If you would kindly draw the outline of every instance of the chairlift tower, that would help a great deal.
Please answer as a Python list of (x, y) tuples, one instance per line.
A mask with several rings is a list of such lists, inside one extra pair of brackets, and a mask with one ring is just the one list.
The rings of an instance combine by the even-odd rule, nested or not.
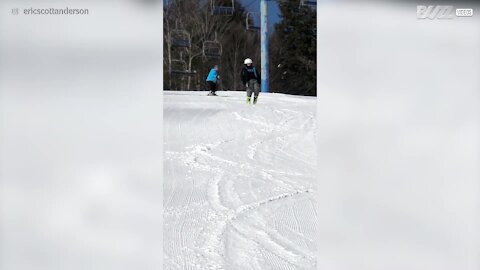
[(269, 56), (268, 43), (269, 45), (268, 36), (268, 24), (267, 26), (268, 11), (267, 0), (261, 0), (260, 4), (261, 20), (261, 77), (261, 92), (268, 92), (269, 88), (268, 86), (269, 72), (268, 68), (269, 68), (268, 62)]

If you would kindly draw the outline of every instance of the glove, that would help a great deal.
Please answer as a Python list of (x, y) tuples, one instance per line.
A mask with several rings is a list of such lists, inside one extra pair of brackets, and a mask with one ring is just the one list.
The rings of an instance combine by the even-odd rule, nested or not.
[(248, 83), (247, 83), (245, 85), (248, 89)]

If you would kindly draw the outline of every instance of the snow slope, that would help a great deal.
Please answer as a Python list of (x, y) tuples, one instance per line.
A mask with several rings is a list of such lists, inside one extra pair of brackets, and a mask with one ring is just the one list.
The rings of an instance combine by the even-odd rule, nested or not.
[(164, 269), (316, 269), (315, 243), (316, 221), (314, 194), (316, 158), (314, 137), (316, 98), (308, 97), (297, 97), (279, 94), (261, 94), (258, 105), (245, 104), (245, 92), (219, 92), (219, 97), (208, 97), (205, 92), (182, 92), (164, 91)]

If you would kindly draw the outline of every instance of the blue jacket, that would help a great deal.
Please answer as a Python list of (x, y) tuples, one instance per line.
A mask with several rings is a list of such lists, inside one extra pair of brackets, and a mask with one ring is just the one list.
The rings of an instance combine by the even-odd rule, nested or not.
[(218, 75), (217, 71), (213, 68), (212, 68), (209, 73), (207, 77), (206, 81), (210, 81), (216, 83), (217, 83), (217, 79)]

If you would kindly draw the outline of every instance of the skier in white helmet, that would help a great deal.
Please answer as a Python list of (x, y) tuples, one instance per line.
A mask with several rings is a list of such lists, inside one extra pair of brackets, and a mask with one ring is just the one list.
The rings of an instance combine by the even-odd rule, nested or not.
[(261, 81), (260, 74), (257, 70), (253, 64), (253, 62), (250, 58), (246, 58), (244, 61), (244, 66), (241, 72), (241, 79), (243, 83), (246, 87), (247, 97), (247, 103), (249, 103), (250, 105), (252, 93), (254, 94), (253, 104), (256, 104), (260, 90)]

